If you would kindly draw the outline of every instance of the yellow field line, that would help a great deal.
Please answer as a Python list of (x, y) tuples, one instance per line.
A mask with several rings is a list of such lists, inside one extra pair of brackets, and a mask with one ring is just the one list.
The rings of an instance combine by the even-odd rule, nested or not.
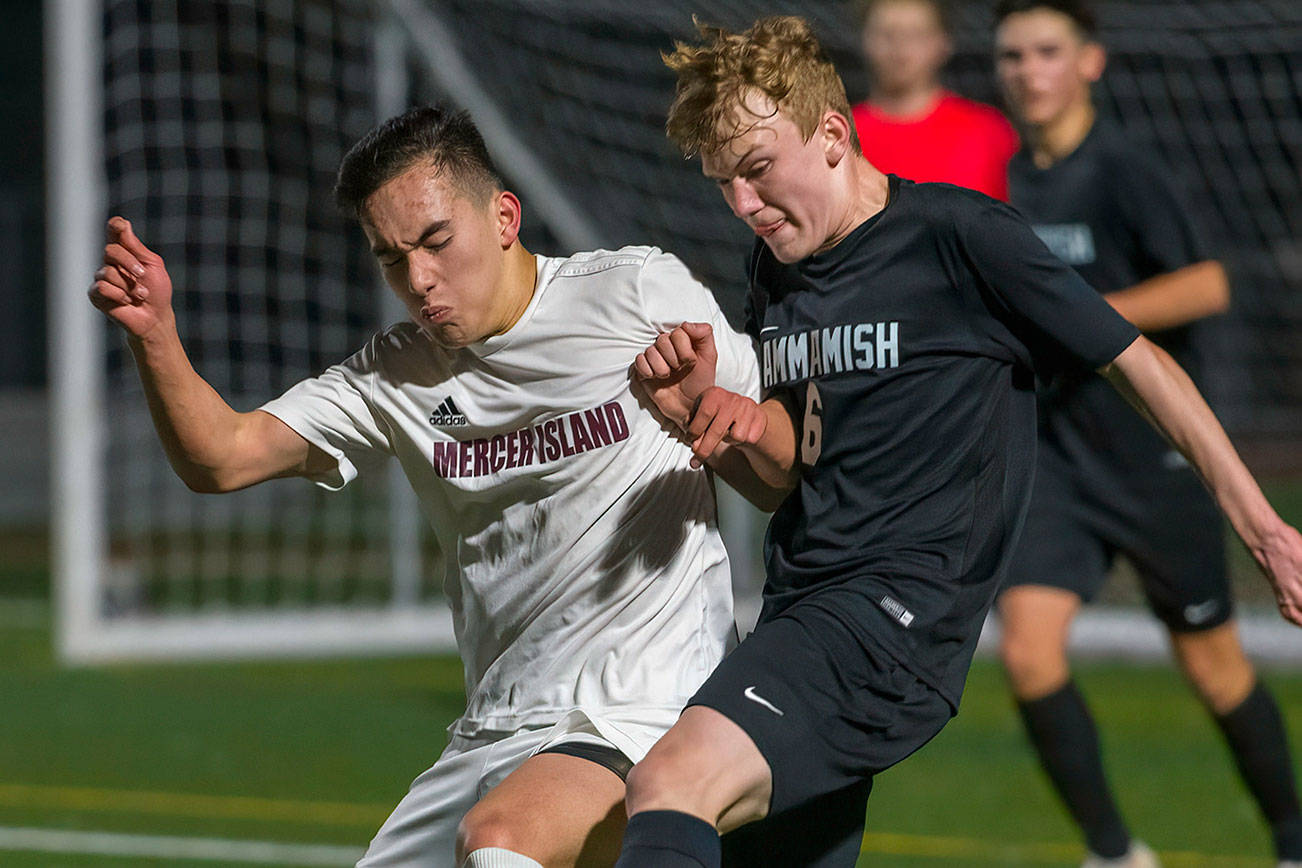
[[(1050, 842), (1028, 843), (1008, 843), (985, 839), (928, 835), (915, 835), (880, 832), (868, 832), (860, 852), (867, 854), (944, 858), (986, 859), (995, 864), (1021, 863), (1026, 864), (1073, 864), (1085, 856), (1081, 845)], [(1270, 863), (1266, 859), (1241, 855), (1164, 850), (1158, 854), (1167, 868), (1262, 868)]]
[[(14, 784), (0, 784), (0, 807), (121, 812), (208, 819), (236, 819), (293, 822), (328, 825), (348, 825), (376, 829), (392, 809), (392, 805), (184, 793)], [(1072, 863), (1083, 855), (1079, 844), (1051, 842), (1011, 843), (976, 838), (882, 832), (869, 832), (865, 837), (861, 852), (868, 854), (910, 856), (941, 859), (948, 858), (986, 859), (993, 864), (1051, 864)], [(1247, 856), (1166, 850), (1160, 853), (1163, 863), (1171, 868), (1260, 868), (1267, 861)]]
[(341, 824), (372, 828), (378, 827), (392, 809), (393, 805), (278, 799), (258, 797), (206, 795), (202, 794), (30, 785), (0, 784), (0, 806), (23, 808), (47, 808), (138, 813), (205, 818), (272, 820), (332, 825)]

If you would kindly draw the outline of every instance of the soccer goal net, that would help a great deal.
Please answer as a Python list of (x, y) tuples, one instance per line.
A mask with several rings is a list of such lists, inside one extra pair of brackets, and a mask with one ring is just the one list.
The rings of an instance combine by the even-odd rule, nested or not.
[[(471, 110), (508, 181), (525, 199), (525, 242), (539, 253), (647, 242), (675, 251), (713, 288), (730, 317), (740, 314), (748, 236), (692, 162), (681, 160), (662, 133), (674, 82), (658, 55), (692, 33), (692, 16), (735, 27), (780, 11), (810, 17), (857, 99), (865, 92), (855, 24), (846, 4), (746, 0), (634, 2), (623, 0), (227, 0), (213, 3), (50, 0), (53, 346), (57, 442), (55, 491), (61, 649), (68, 659), (450, 648), (451, 635), (432, 538), (400, 477), (359, 480), (339, 494), (324, 494), (300, 480), (281, 480), (221, 498), (190, 493), (170, 472), (156, 439), (131, 360), (119, 336), (90, 311), (84, 296), (107, 215), (121, 212), (170, 264), (183, 340), (198, 369), (237, 409), (249, 409), (354, 351), (376, 327), (393, 320), (359, 234), (334, 212), (330, 192), (338, 159), (377, 120), (414, 103), (443, 98)], [(1236, 434), (1295, 446), (1302, 427), (1302, 247), (1302, 98), (1299, 94), (1302, 14), (1290, 0), (1237, 0), (1192, 4), (1169, 0), (1099, 3), (1111, 65), (1098, 93), (1104, 109), (1165, 158), (1213, 221), (1234, 276), (1237, 305), (1207, 336), (1207, 391)], [(985, 4), (956, 4), (956, 50), (948, 82), (964, 94), (997, 103), (990, 71), (990, 19)], [(728, 503), (730, 547), (743, 576), (757, 572), (758, 520)], [(1151, 647), (1155, 638), (1132, 624), (1135, 598), (1121, 597), (1120, 627), (1106, 630), (1103, 648)], [(1244, 570), (1241, 590), (1260, 606), (1263, 595)]]

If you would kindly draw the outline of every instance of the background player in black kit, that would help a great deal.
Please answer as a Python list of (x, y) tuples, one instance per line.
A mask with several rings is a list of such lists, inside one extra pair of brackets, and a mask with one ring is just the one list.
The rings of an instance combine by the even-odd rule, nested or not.
[[(1073, 616), (1102, 586), (1114, 554), (1123, 552), (1138, 570), (1149, 605), (1169, 630), (1176, 660), (1219, 725), (1247, 784), (1272, 828), (1280, 860), (1302, 860), (1302, 821), (1279, 708), (1243, 653), (1232, 616), (1220, 513), (1192, 468), (1100, 376), (1058, 378), (1042, 390), (1038, 466), (1027, 522), (998, 602), (1003, 628), (1001, 654), (1027, 731), (1052, 781), (1083, 830), (1090, 853), (1085, 866), (1145, 866), (1157, 864), (1149, 850), (1131, 839), (1108, 789), (1092, 718), (1071, 677), (1065, 650)], [(1089, 8), (1071, 0), (1006, 0), (997, 6), (996, 67), (1009, 105), (1024, 127), (1026, 146), (1009, 165), (1011, 200), (1049, 247), (1135, 325), (1197, 377), (1193, 322), (1228, 306), (1228, 283), (1221, 265), (1209, 257), (1187, 207), (1162, 168), (1114, 126), (1097, 118), (1089, 90), (1106, 63)]]
[(719, 833), (757, 823), (745, 837), (762, 839), (763, 853), (738, 865), (852, 865), (857, 858), (872, 776), (909, 755), (938, 732), (956, 710), (973, 649), (1025, 514), (1035, 449), (1034, 372), (1103, 370), (1143, 403), (1207, 477), (1227, 514), (1275, 585), (1284, 615), (1302, 623), (1302, 537), (1272, 511), (1186, 375), (1043, 245), (1016, 212), (983, 194), (941, 184), (916, 184), (881, 174), (860, 155), (841, 81), (801, 18), (762, 19), (741, 35), (703, 26), (703, 45), (679, 45), (667, 62), (680, 76), (668, 132), (719, 186), (729, 206), (758, 236), (752, 259), (749, 331), (761, 342), (762, 404), (714, 387), (709, 329), (691, 323), (661, 337), (636, 363), (655, 404), (692, 439), (695, 452), (730, 480), (762, 481), (781, 502), (765, 542), (768, 577), (760, 623), (705, 683), (680, 718), (628, 777), (628, 825), (619, 867), (720, 865)]

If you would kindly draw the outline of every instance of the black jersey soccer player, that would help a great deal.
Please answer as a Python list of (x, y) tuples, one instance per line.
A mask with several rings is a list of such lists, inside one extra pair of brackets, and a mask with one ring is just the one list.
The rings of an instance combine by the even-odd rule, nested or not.
[[(1105, 780), (1096, 731), (1088, 709), (1072, 681), (1065, 651), (1074, 614), (1101, 588), (1114, 553), (1121, 552), (1134, 564), (1150, 606), (1170, 632), (1172, 648), (1187, 678), (1222, 730), (1245, 781), (1272, 827), (1278, 859), (1302, 861), (1302, 819), (1280, 712), (1244, 654), (1233, 622), (1220, 515), (1193, 468), (1100, 378), (1091, 374), (1056, 380), (1042, 389), (1038, 465), (1028, 519), (998, 602), (1003, 629), (1001, 651), (1014, 697), (1046, 771), (1085, 834), (1089, 866), (1146, 866), (1155, 862), (1142, 844), (1132, 842)], [(1194, 374), (1197, 364), (1192, 323), (1229, 305), (1226, 272), (1207, 252), (1189, 208), (1163, 169), (1119, 128), (1097, 117), (1090, 90), (1106, 65), (1091, 8), (1078, 0), (1004, 0), (996, 10), (996, 68), (1009, 106), (1023, 127), (1027, 146), (1010, 164), (1011, 200), (1044, 241), (1122, 314)]]
[(725, 478), (747, 468), (783, 496), (766, 538), (767, 581), (761, 622), (705, 683), (676, 723), (629, 775), (626, 803), (630, 816), (618, 868), (718, 865), (722, 857), (718, 832), (737, 830), (765, 849), (737, 864), (786, 866), (855, 864), (872, 777), (922, 746), (955, 714), (974, 647), (1024, 516), (1032, 475), (1035, 435), (1034, 371), (1098, 369), (1141, 402), (1204, 474), (1228, 516), (1274, 584), (1285, 617), (1302, 623), (1302, 537), (1275, 514), (1185, 374), (1044, 246), (1014, 210), (978, 192), (884, 176), (860, 156), (842, 83), (803, 19), (762, 18), (742, 34), (702, 26), (700, 44), (680, 44), (666, 60), (679, 76), (668, 131), (686, 153), (696, 152), (732, 210), (758, 235), (750, 265), (749, 331), (760, 342), (764, 400), (759, 404), (709, 384), (709, 330), (691, 324), (661, 337), (635, 363), (653, 399)]

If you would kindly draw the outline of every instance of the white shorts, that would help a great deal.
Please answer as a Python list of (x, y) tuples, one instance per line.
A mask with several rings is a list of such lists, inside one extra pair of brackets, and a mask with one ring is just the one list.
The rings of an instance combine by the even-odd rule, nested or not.
[(417, 777), (406, 794), (376, 834), (356, 868), (455, 868), (455, 846), (458, 824), (471, 807), (526, 760), (544, 748), (572, 741), (615, 747), (636, 763), (677, 718), (678, 710), (649, 709), (621, 710), (614, 714), (591, 715), (579, 709), (571, 712), (555, 725), (512, 732), (482, 733), (471, 738), (454, 734), (436, 764)]

